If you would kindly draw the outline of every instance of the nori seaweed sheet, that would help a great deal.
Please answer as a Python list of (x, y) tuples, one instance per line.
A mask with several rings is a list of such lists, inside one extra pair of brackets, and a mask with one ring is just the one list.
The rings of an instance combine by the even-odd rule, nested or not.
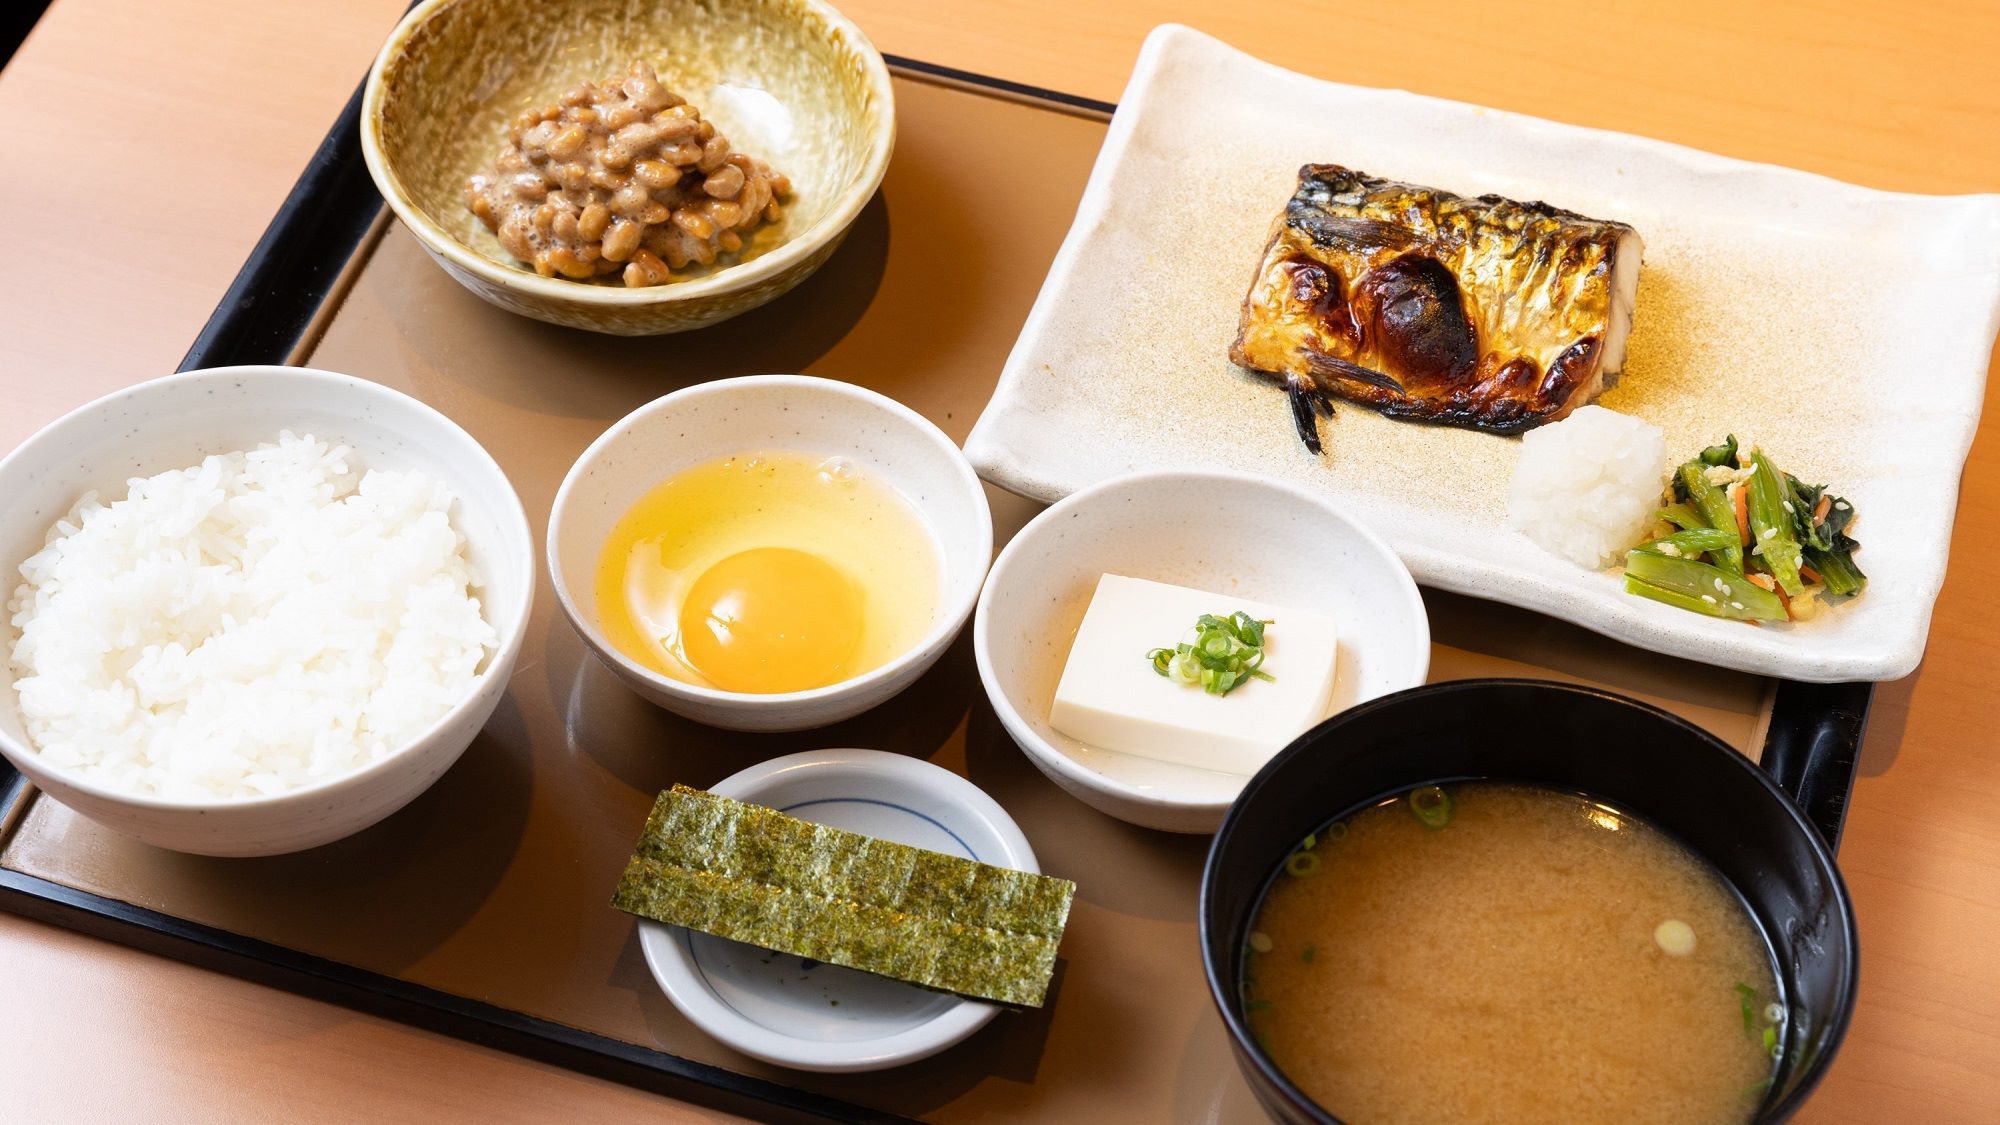
[(939, 990), (1019, 1006), (1042, 1005), (1075, 887), (1071, 881), (994, 866), (800, 820), (782, 813), (677, 785), (659, 796), (611, 903), (621, 911), (794, 955), (857, 969)]

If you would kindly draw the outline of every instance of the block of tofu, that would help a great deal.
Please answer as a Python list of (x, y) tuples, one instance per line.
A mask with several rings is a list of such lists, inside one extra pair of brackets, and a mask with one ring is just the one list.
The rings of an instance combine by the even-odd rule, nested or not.
[[(1334, 622), (1320, 615), (1143, 579), (1103, 574), (1071, 648), (1051, 710), (1050, 723), (1059, 732), (1093, 747), (1227, 773), (1252, 774), (1293, 738), (1325, 716), (1334, 680), (1337, 648)], [(1202, 614), (1224, 616), (1239, 611), (1267, 621), (1264, 668), (1274, 679), (1249, 681), (1222, 697), (1157, 674), (1145, 653), (1182, 642)]]

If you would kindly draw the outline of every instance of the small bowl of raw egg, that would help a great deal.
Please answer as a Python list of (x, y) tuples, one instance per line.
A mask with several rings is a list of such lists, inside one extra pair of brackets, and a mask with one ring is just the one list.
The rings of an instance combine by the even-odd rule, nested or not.
[(927, 419), (885, 396), (851, 384), (805, 376), (775, 375), (718, 380), (663, 396), (614, 423), (572, 466), (555, 499), (548, 532), (548, 561), (559, 604), (587, 645), (628, 685), (658, 706), (707, 724), (738, 730), (777, 731), (819, 727), (853, 716), (898, 694), (931, 666), (955, 638), (974, 607), (992, 552), (991, 517), (981, 484), (955, 443)]

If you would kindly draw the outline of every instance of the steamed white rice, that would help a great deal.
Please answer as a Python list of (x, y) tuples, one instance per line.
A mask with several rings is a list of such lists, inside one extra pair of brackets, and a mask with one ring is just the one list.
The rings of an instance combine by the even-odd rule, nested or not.
[(1657, 517), (1670, 464), (1663, 430), (1639, 419), (1594, 405), (1580, 408), (1563, 420), (1530, 431), (1523, 437), (1508, 500), (1508, 522), (1546, 550), (1594, 570), (1622, 561), (1625, 552), (1638, 544)]
[(196, 467), (130, 481), (128, 496), (105, 506), (89, 493), (50, 531), (46, 546), (26, 561), (7, 611), (15, 633), (10, 659), (27, 733), (47, 761), (117, 789), (190, 801), (272, 794), (347, 773), (395, 751), (464, 698), (497, 636), (482, 615), (464, 540), (448, 518), (454, 497), (442, 483), (420, 472), (356, 471), (347, 448), (288, 432), (252, 451), (209, 457)]

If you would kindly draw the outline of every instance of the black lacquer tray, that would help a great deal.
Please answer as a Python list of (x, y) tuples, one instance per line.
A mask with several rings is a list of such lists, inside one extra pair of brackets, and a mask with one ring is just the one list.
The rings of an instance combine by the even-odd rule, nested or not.
[[(1201, 985), (1193, 902), (1205, 840), (1157, 834), (1110, 821), (1068, 798), (1022, 762), (984, 701), (963, 639), (917, 690), (864, 718), (806, 736), (725, 736), (656, 713), (612, 682), (547, 610), (544, 579), (535, 631), (502, 711), (456, 769), (414, 805), (357, 838), (295, 857), (231, 861), (172, 856), (113, 838), (55, 805), (0, 762), (0, 906), (14, 913), (709, 1106), (762, 1118), (887, 1120), (1017, 1115), (1059, 1119), (1204, 1117), (1246, 1105)], [(500, 457), (539, 527), (561, 470), (602, 426), (642, 401), (702, 378), (764, 370), (807, 370), (866, 383), (911, 403), (961, 440), (987, 395), (1073, 211), (1112, 105), (894, 57), (902, 137), (886, 186), (822, 274), (767, 308), (669, 344), (604, 338), (517, 320), (459, 291), (386, 215), (361, 160), (356, 93), (182, 363), (181, 369), (262, 363), (325, 365), (398, 386), (450, 412)], [(794, 1074), (732, 1055), (684, 1023), (653, 990), (628, 939), (629, 921), (601, 906), (654, 791), (676, 780), (703, 785), (761, 757), (822, 745), (875, 745), (925, 756), (973, 777), (1021, 821), (1048, 870), (1079, 881), (1079, 901), (1049, 1010), (1005, 1018), (938, 1058), (874, 1078)], [(1870, 685), (1776, 682), (1650, 656), (1525, 612), (1426, 591), (1438, 642), (1433, 678), (1536, 673), (1637, 693), (1714, 728), (1770, 771), (1829, 841), (1837, 844), (1870, 698)], [(545, 981), (521, 982), (480, 921), (507, 909), (518, 940), (567, 951)], [(383, 909), (382, 925), (417, 930), (409, 937), (327, 936), (305, 917), (324, 906)], [(1024, 192), (980, 135), (1029, 131), (1049, 157)], [(497, 805), (507, 813), (463, 850), (435, 854), (433, 825)], [(574, 869), (576, 904), (505, 906), (524, 879)], [(941, 318), (924, 303), (945, 282), (969, 287), (965, 315)], [(999, 542), (1037, 509), (1026, 501), (994, 494)], [(371, 877), (369, 865), (393, 855), (419, 872), (406, 880)], [(575, 357), (558, 390), (530, 370), (553, 357)], [(427, 896), (410, 885), (426, 872), (463, 893)], [(1144, 1038), (1140, 1050), (1100, 1049), (1105, 1036)], [(396, 907), (432, 916), (408, 926)]]

